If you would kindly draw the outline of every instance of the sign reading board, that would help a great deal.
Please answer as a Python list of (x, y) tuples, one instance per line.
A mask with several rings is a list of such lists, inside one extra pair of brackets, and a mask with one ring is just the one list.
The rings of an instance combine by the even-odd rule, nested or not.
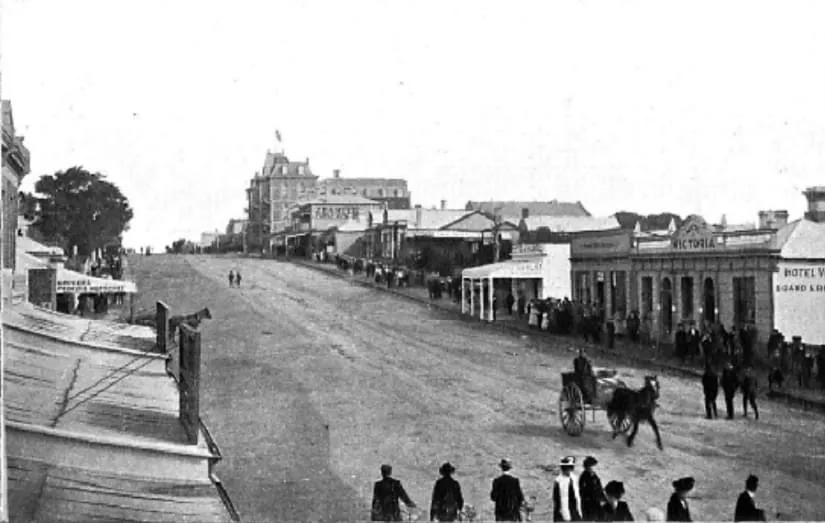
[(180, 323), (179, 328), (179, 416), (190, 444), (197, 444), (199, 432), (199, 390), (201, 343), (200, 333), (185, 323)]

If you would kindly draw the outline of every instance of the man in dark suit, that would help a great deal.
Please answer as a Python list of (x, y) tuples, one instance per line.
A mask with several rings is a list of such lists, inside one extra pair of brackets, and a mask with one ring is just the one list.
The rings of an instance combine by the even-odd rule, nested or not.
[(634, 521), (627, 503), (620, 499), (625, 493), (623, 482), (619, 481), (609, 481), (605, 487), (606, 501), (602, 503), (599, 521)]
[(710, 363), (707, 362), (702, 380), (706, 413), (706, 419), (712, 419), (718, 416), (716, 402), (719, 386), (719, 380)]
[(748, 413), (748, 404), (752, 407), (754, 411), (756, 420), (759, 420), (759, 414), (756, 402), (757, 382), (751, 371), (750, 367), (746, 367), (744, 377), (742, 383), (744, 417), (747, 417)]
[(678, 327), (677, 331), (675, 335), (675, 344), (676, 354), (681, 360), (683, 364), (685, 362), (688, 354), (688, 340), (687, 333), (684, 328), (684, 324), (680, 323)]
[(746, 490), (739, 495), (735, 509), (734, 522), (747, 521), (766, 521), (764, 511), (756, 508), (754, 499), (756, 491), (758, 487), (758, 477), (750, 474), (746, 481)]
[(382, 479), (374, 484), (374, 490), (371, 519), (373, 521), (402, 521), (399, 502), (399, 499), (404, 502), (407, 507), (414, 508), (416, 507), (405, 491), (400, 481), (391, 477), (393, 468), (389, 465), (381, 465), (381, 471)]
[(695, 484), (694, 478), (690, 477), (685, 477), (673, 482), (674, 491), (667, 505), (667, 521), (673, 521), (690, 522), (692, 521), (687, 501), (687, 495), (693, 488)]
[(502, 459), (499, 465), (502, 470), (502, 475), (494, 479), (492, 486), (491, 499), (495, 504), (495, 517), (496, 521), (521, 521), (521, 508), (524, 503), (524, 496), (520, 486), (519, 479), (511, 475), (512, 463), (507, 459)]
[(739, 386), (739, 382), (737, 374), (731, 363), (729, 361), (722, 372), (721, 383), (724, 394), (727, 413), (727, 419), (733, 419), (734, 415), (734, 407), (733, 402), (736, 390)]
[(687, 334), (688, 353), (688, 357), (691, 362), (699, 355), (700, 351), (701, 334), (697, 328), (694, 321), (690, 321), (690, 328)]
[(435, 482), (432, 498), (430, 516), (430, 520), (443, 522), (457, 520), (464, 505), (464, 501), (460, 485), (452, 476), (456, 469), (448, 462), (442, 465), (438, 472), (443, 476)]

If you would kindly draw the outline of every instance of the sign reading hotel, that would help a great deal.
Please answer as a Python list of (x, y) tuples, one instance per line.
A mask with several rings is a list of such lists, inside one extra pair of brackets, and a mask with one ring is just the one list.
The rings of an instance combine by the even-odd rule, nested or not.
[(825, 344), (825, 321), (822, 321), (822, 312), (825, 308), (825, 263), (820, 261), (814, 263), (791, 260), (782, 260), (773, 275), (774, 325), (789, 339), (793, 336), (801, 336), (804, 343), (817, 344)]
[(671, 241), (671, 249), (683, 252), (714, 250), (717, 248), (717, 243), (712, 231), (704, 224), (697, 221), (689, 221), (684, 225), (682, 229), (675, 234)]
[(794, 267), (784, 266), (779, 266), (779, 275), (776, 279), (775, 290), (776, 293), (803, 293), (808, 292), (821, 293), (825, 293), (825, 266)]

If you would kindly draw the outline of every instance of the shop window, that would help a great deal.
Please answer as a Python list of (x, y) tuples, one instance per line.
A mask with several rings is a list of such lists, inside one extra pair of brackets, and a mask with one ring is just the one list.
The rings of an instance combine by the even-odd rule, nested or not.
[(626, 309), (627, 299), (625, 271), (613, 271), (611, 274), (611, 315), (616, 316), (625, 317), (627, 312)]
[(653, 310), (653, 281), (652, 277), (642, 277), (641, 294), (641, 315), (643, 318), (649, 315)]
[(681, 277), (681, 319), (692, 319), (694, 312), (693, 300), (694, 298), (694, 282), (692, 277)]
[(666, 333), (670, 334), (673, 330), (673, 312), (672, 289), (670, 278), (663, 278), (661, 285), (661, 293), (660, 300), (662, 319), (662, 326)]
[(754, 277), (733, 277), (734, 311), (734, 321), (736, 325), (741, 325), (750, 322), (755, 322), (755, 281)]

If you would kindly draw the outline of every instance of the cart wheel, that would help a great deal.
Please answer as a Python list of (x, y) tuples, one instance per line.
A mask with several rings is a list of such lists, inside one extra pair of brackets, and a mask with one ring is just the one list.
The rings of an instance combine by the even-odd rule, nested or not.
[(618, 434), (623, 434), (627, 433), (630, 429), (632, 425), (632, 421), (629, 415), (625, 415), (620, 419), (618, 415), (614, 413), (609, 416), (609, 422), (614, 431)]
[(561, 424), (567, 433), (572, 436), (577, 436), (581, 435), (584, 429), (586, 415), (582, 392), (577, 385), (573, 384), (562, 389), (559, 400), (559, 412)]

